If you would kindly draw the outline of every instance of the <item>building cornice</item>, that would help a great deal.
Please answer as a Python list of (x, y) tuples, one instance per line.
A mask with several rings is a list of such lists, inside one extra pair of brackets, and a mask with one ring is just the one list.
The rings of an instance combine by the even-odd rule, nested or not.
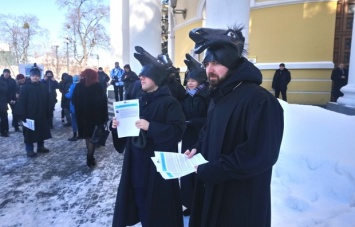
[(251, 2), (250, 8), (251, 6), (251, 10), (256, 9), (274, 7), (287, 5), (296, 4), (312, 3), (327, 2), (337, 2), (338, 0), (299, 0), (278, 0), (263, 2), (258, 3), (253, 0)]

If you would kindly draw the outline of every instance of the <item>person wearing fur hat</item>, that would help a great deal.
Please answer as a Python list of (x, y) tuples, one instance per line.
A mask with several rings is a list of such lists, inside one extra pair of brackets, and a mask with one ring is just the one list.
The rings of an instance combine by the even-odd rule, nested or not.
[(196, 181), (189, 226), (233, 226), (238, 227), (271, 226), (271, 203), (270, 186), (273, 166), (277, 161), (282, 140), (284, 123), (283, 116), (283, 110), (277, 99), (268, 91), (260, 86), (262, 79), (262, 74), (252, 63), (242, 56), (245, 40), (241, 32), (242, 28), (235, 27), (228, 29), (196, 28), (190, 31), (189, 36), (195, 43), (194, 51), (197, 55), (206, 49), (203, 62), (210, 85), (210, 104), (207, 116), (207, 121), (201, 132), (199, 139), (194, 147), (184, 153), (190, 158), (198, 151), (209, 161), (196, 167)]
[[(178, 144), (181, 139), (186, 127), (185, 118), (180, 104), (171, 94), (168, 87), (164, 85), (168, 76), (168, 71), (166, 67), (142, 48), (137, 46), (134, 56), (142, 65), (142, 69), (139, 75), (143, 92), (139, 99), (140, 115), (140, 119), (135, 122), (135, 127), (140, 128), (140, 134), (138, 137), (118, 138), (116, 130), (112, 130), (114, 145), (117, 151), (122, 153), (125, 149), (121, 179), (119, 185), (112, 226), (117, 227), (131, 226), (139, 222), (144, 226), (159, 226), (182, 227), (183, 223), (182, 208), (179, 185), (178, 179), (164, 180), (161, 175), (157, 172), (154, 164), (151, 159), (154, 155), (154, 151), (178, 152)], [(114, 118), (112, 121), (112, 128), (117, 128), (119, 122)]]
[[(186, 88), (186, 93), (181, 103), (187, 122), (187, 128), (182, 138), (181, 151), (185, 151), (193, 147), (197, 140), (200, 131), (206, 121), (208, 107), (209, 105), (209, 85), (207, 81), (206, 73), (201, 64), (190, 55), (186, 53), (186, 58), (184, 61), (188, 69), (188, 72), (186, 78), (187, 83)], [(185, 217), (189, 215), (192, 202), (192, 197), (194, 189), (195, 178), (196, 174), (192, 173), (180, 179), (182, 202), (185, 208), (183, 213)]]
[[(27, 122), (27, 118), (28, 119), (34, 120), (34, 130), (24, 127), (23, 128), (23, 132), (26, 152), (28, 157), (35, 157), (39, 153), (47, 153), (50, 151), (44, 145), (44, 141), (51, 138), (51, 135), (48, 123), (48, 119), (50, 118), (52, 112), (51, 105), (51, 100), (49, 92), (47, 88), (44, 84), (40, 82), (40, 78), (41, 72), (39, 68), (35, 64), (30, 70), (30, 76), (31, 82), (22, 87), (19, 97), (18, 106), (18, 112), (21, 117), (22, 121)], [(32, 143), (37, 143), (37, 153), (34, 152), (34, 144)]]
[(67, 140), (70, 141), (77, 141), (78, 139), (77, 128), (77, 124), (75, 112), (75, 108), (73, 104), (72, 99), (73, 93), (76, 86), (80, 81), (80, 75), (74, 75), (72, 79), (73, 81), (74, 82), (70, 85), (69, 90), (65, 95), (65, 96), (69, 101), (70, 99), (70, 109), (71, 119), (71, 123), (73, 134), (73, 136)]

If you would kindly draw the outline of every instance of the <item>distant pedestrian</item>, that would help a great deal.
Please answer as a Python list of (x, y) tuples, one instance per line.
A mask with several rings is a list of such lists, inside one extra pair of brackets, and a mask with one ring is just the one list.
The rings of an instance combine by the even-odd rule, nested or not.
[(120, 68), (119, 63), (120, 62), (115, 62), (115, 68), (112, 69), (110, 73), (111, 81), (112, 86), (113, 84), (114, 90), (115, 100), (118, 101), (122, 101), (123, 99), (123, 94), (124, 84), (122, 76), (124, 72), (124, 70)]
[(66, 123), (62, 125), (66, 127), (73, 125), (72, 124), (72, 120), (70, 112), (70, 99), (69, 99), (65, 96), (68, 92), (70, 87), (73, 82), (73, 78), (71, 75), (67, 75), (61, 88), (62, 96), (61, 105), (66, 121)]
[(52, 71), (51, 70), (47, 70), (45, 73), (44, 77), (41, 81), (46, 87), (49, 92), (50, 96), (51, 113), (48, 119), (48, 124), (51, 130), (53, 127), (53, 113), (55, 109), (55, 105), (57, 102), (57, 89), (59, 89), (59, 84), (55, 79)]
[(73, 92), (72, 101), (75, 109), (75, 113), (78, 126), (78, 137), (85, 139), (87, 150), (87, 166), (92, 167), (96, 165), (96, 161), (94, 157), (95, 144), (90, 141), (92, 137), (94, 130), (95, 126), (106, 123), (108, 119), (107, 103), (102, 86), (98, 83), (98, 74), (96, 70), (90, 69), (86, 69), (80, 73), (81, 78), (80, 82), (76, 86)]
[(332, 85), (332, 89), (331, 94), (332, 95), (331, 100), (332, 102), (336, 102), (338, 98), (343, 96), (344, 95), (340, 90), (343, 86), (347, 85), (348, 79), (348, 71), (345, 67), (343, 63), (341, 63), (334, 69), (333, 70), (331, 76), (331, 80), (333, 81)]
[(13, 123), (16, 132), (21, 132), (20, 128), (19, 130), (20, 120), (20, 116), (17, 109), (18, 109), (18, 102), (20, 97), (20, 93), (23, 87), (26, 83), (26, 79), (24, 75), (22, 74), (18, 74), (16, 77), (17, 86), (16, 89), (16, 99), (15, 108), (13, 114)]
[(7, 90), (7, 85), (5, 81), (0, 80), (0, 125), (1, 137), (8, 137), (8, 116), (7, 111), (8, 109), (6, 96)]
[(133, 88), (134, 84), (135, 81), (139, 80), (138, 76), (137, 75), (133, 70), (132, 72), (130, 65), (128, 64), (127, 63), (124, 67), (123, 79), (124, 83), (125, 93), (125, 100), (127, 99), (131, 99), (130, 94)]
[(279, 65), (279, 69), (276, 70), (274, 74), (272, 85), (272, 89), (274, 90), (276, 99), (277, 97), (278, 99), (281, 92), (282, 98), (283, 100), (287, 102), (287, 96), (286, 94), (287, 90), (287, 86), (291, 80), (291, 75), (290, 71), (286, 68), (284, 63), (282, 63)]
[(66, 98), (70, 100), (70, 110), (72, 127), (73, 135), (72, 137), (67, 140), (70, 141), (76, 141), (78, 140), (78, 136), (77, 131), (78, 131), (77, 126), (77, 122), (75, 112), (75, 108), (73, 104), (72, 99), (73, 93), (76, 86), (80, 81), (80, 76), (78, 75), (74, 75), (73, 78), (73, 82), (70, 86), (69, 90), (65, 95)]
[(107, 88), (109, 85), (110, 77), (104, 72), (102, 67), (99, 67), (98, 70), (98, 78), (99, 82), (103, 88), (104, 90), (105, 95), (107, 96)]
[[(51, 98), (50, 94), (46, 85), (40, 82), (40, 77), (41, 73), (39, 68), (35, 64), (30, 71), (30, 75), (31, 83), (26, 84), (21, 90), (20, 94), (20, 98), (18, 104), (18, 110), (21, 117), (22, 121), (27, 122), (27, 118), (28, 119), (34, 120), (34, 130), (24, 127), (23, 128), (23, 132), (26, 152), (28, 157), (35, 157), (39, 153), (46, 153), (50, 151), (44, 145), (44, 141), (52, 137), (51, 136), (48, 121), (53, 112)], [(33, 143), (37, 143), (37, 153), (34, 152), (34, 147)]]
[[(7, 85), (6, 99), (8, 104), (10, 105), (12, 112), (13, 113), (14, 113), (16, 100), (16, 80), (11, 77), (11, 73), (9, 69), (5, 69), (4, 68), (3, 73), (0, 78), (0, 80), (4, 81)], [(8, 136), (9, 134), (9, 122), (8, 120), (4, 122), (5, 127), (3, 133), (3, 135)], [(16, 131), (15, 122), (16, 122), (17, 124), (17, 120), (15, 116), (15, 121), (13, 119), (12, 124)]]

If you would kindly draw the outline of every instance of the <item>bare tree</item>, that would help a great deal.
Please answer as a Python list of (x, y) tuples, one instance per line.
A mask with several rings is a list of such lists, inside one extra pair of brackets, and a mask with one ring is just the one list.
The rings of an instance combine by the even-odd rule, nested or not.
[[(108, 49), (110, 39), (103, 24), (109, 20), (109, 6), (102, 5), (100, 0), (57, 0), (57, 4), (61, 7), (67, 10), (66, 20), (64, 30), (64, 34), (67, 34), (67, 43), (70, 47), (70, 52), (76, 62), (76, 67), (83, 69), (88, 65), (88, 60), (91, 58), (93, 51), (100, 49)], [(69, 62), (69, 56), (67, 56), (68, 60)]]
[(28, 63), (30, 56), (34, 55), (34, 52), (36, 49), (33, 44), (34, 38), (40, 34), (45, 35), (49, 32), (45, 29), (42, 29), (38, 24), (38, 19), (36, 16), (27, 14), (21, 16), (0, 14), (0, 28), (2, 32), (1, 40), (9, 44), (10, 48), (14, 55), (16, 60), (16, 64), (23, 63)]

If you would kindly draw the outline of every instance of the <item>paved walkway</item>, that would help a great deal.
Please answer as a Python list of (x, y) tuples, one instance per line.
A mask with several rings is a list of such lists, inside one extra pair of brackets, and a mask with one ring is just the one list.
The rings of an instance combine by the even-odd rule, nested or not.
[[(0, 227), (50, 227), (107, 227), (112, 225), (114, 205), (122, 167), (123, 155), (116, 152), (113, 147), (111, 133), (105, 147), (96, 148), (95, 155), (97, 165), (93, 168), (88, 168), (86, 164), (86, 149), (84, 140), (73, 142), (66, 141), (72, 134), (71, 127), (63, 127), (60, 114), (60, 105), (58, 101), (54, 115), (54, 126), (51, 139), (45, 141), (45, 146), (51, 150), (48, 154), (41, 154), (34, 158), (30, 158), (26, 156), (22, 133), (16, 133), (12, 127), (10, 131), (10, 137), (6, 138), (0, 136)], [(184, 217), (184, 222), (187, 227), (188, 217)], [(109, 105), (109, 112), (113, 112), (112, 105)], [(137, 223), (136, 227), (141, 226)]]
[(97, 166), (91, 169), (86, 166), (86, 149), (84, 140), (73, 142), (66, 141), (72, 134), (71, 127), (62, 127), (60, 112), (60, 104), (57, 102), (55, 114), (54, 128), (51, 132), (53, 138), (45, 141), (45, 146), (50, 149), (50, 153), (38, 155), (35, 159), (26, 156), (22, 133), (17, 133), (10, 129), (10, 137), (6, 138), (0, 137), (0, 190), (0, 227), (24, 226), (28, 227), (63, 226), (111, 226), (116, 195), (120, 177), (123, 155), (116, 152), (113, 148), (111, 134), (105, 147), (101, 147), (95, 150), (95, 157), (97, 161)]

